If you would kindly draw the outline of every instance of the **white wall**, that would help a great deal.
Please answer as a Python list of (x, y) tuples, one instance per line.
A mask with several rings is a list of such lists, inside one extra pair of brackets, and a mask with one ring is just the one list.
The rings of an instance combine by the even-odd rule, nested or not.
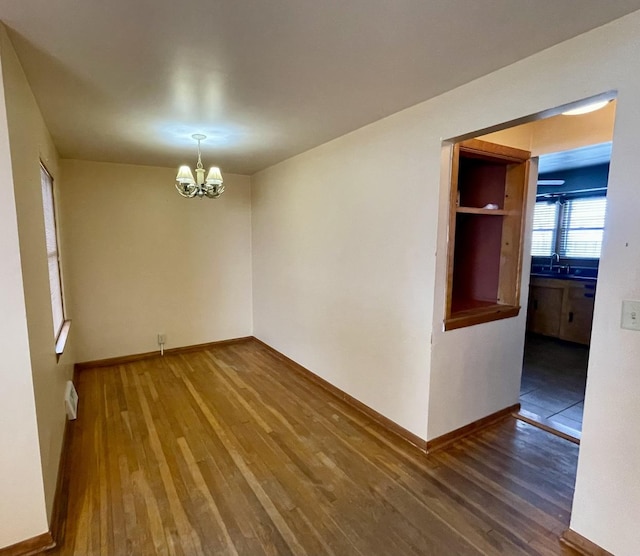
[[(433, 337), (434, 346), (431, 368), (431, 389), (427, 437), (431, 439), (518, 402), (520, 386), (526, 324), (526, 313), (529, 284), (529, 264), (533, 205), (536, 193), (537, 159), (532, 161), (528, 194), (528, 214), (523, 249), (524, 257), (520, 304), (522, 308), (517, 318), (442, 333), (442, 318), (445, 311), (443, 291), (445, 291), (448, 212), (451, 158), (450, 152), (441, 171), (439, 238), (438, 252), (444, 255), (438, 258)], [(601, 110), (580, 117), (554, 116), (520, 125), (478, 137), (484, 140), (527, 150), (535, 157), (545, 154), (611, 141), (613, 137), (616, 101)], [(468, 372), (464, 371), (472, 357), (483, 364), (479, 373), (475, 367)], [(451, 368), (462, 370), (453, 375), (449, 372)], [(453, 406), (457, 408), (455, 412), (446, 409)]]
[(428, 406), (428, 425), (427, 438), (432, 439), (496, 412), (518, 403), (519, 397), (526, 325), (526, 313), (529, 284), (528, 262), (531, 248), (532, 207), (535, 200), (537, 176), (537, 158), (531, 159), (527, 198), (528, 207), (523, 242), (523, 270), (521, 278), (520, 299), (521, 311), (517, 317), (444, 332), (443, 325), (444, 318), (447, 264), (447, 235), (449, 208), (450, 176), (452, 150), (450, 146), (443, 148), (440, 193), (436, 279), (433, 320), (430, 395)]
[[(341, 138), (254, 176), (253, 189), (254, 332), (256, 336), (332, 383), (418, 435), (425, 436), (428, 383), (425, 371), (429, 358), (429, 318), (433, 287), (433, 242), (429, 241), (430, 220), (435, 219), (435, 206), (421, 179), (427, 168), (424, 159), (416, 155), (416, 145), (425, 145), (425, 131), (402, 114)], [(426, 209), (432, 215), (422, 219)]]
[(217, 200), (183, 199), (174, 188), (176, 169), (116, 164), (63, 160), (59, 210), (65, 226), (64, 237), (68, 250), (66, 281), (70, 296), (78, 361), (88, 361), (158, 350), (157, 333), (166, 333), (166, 349), (252, 335), (251, 294), (251, 206), (249, 177), (224, 174), (226, 192)]
[(0, 492), (0, 549), (44, 532), (48, 530), (40, 456), (29, 346), (25, 300), (23, 289), (16, 210), (4, 88), (5, 61), (6, 45), (4, 41), (4, 29), (0, 28), (0, 51), (2, 55), (2, 72), (0, 76), (0, 261), (0, 306), (2, 314), (0, 321), (0, 350), (3, 354), (0, 369)]
[[(637, 430), (640, 411), (640, 333), (620, 329), (621, 303), (624, 299), (640, 300), (640, 192), (638, 181), (638, 164), (640, 117), (640, 75), (633, 71), (624, 79), (620, 78), (619, 97), (607, 196), (607, 225), (598, 276), (598, 285), (589, 363), (583, 429), (571, 527), (618, 556), (637, 554), (640, 541), (637, 518), (640, 513), (640, 435)], [(628, 40), (627, 46), (618, 53), (620, 64), (627, 68), (636, 67), (640, 51), (638, 18), (634, 18), (636, 35), (621, 34), (620, 40)]]
[[(58, 363), (56, 359), (44, 226), (40, 174), (40, 160), (45, 164), (54, 178), (54, 187), (59, 188), (57, 153), (22, 69), (4, 28), (0, 28), (2, 51), (4, 83), (19, 235), (24, 293), (26, 307), (30, 355), (37, 414), (42, 469), (44, 479), (47, 515), (51, 517), (66, 418), (63, 402), (66, 381), (71, 378), (74, 359), (72, 329), (64, 354)], [(65, 256), (65, 245), (61, 242), (60, 249)]]
[[(254, 329), (258, 337), (413, 432), (431, 438), (517, 401), (515, 387), (520, 373), (524, 316), (442, 334), (444, 294), (443, 235), (446, 230), (437, 220), (446, 214), (440, 183), (441, 141), (486, 129), (606, 91), (619, 90), (610, 178), (608, 226), (600, 269), (577, 487), (571, 527), (614, 554), (633, 554), (640, 541), (634, 518), (640, 514), (640, 485), (636, 471), (640, 464), (640, 435), (629, 434), (628, 424), (638, 417), (640, 335), (619, 329), (621, 299), (640, 299), (640, 218), (640, 200), (636, 182), (640, 119), (640, 74), (634, 70), (640, 50), (640, 13), (633, 14), (256, 174), (253, 195)], [(508, 383), (495, 390), (501, 379)]]

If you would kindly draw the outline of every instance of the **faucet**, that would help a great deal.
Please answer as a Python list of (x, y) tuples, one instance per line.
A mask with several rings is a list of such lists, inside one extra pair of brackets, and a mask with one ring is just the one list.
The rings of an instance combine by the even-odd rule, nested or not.
[(553, 252), (550, 257), (550, 265), (549, 270), (552, 271), (554, 270), (554, 260), (558, 265), (560, 261), (559, 253)]

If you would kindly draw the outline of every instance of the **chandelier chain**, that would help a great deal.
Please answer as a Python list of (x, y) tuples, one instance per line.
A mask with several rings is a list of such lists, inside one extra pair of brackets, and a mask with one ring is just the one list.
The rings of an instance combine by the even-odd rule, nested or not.
[(197, 148), (198, 154), (197, 166), (195, 166), (199, 169), (203, 169), (203, 165), (201, 159), (201, 151), (200, 147), (201, 139), (196, 140), (198, 144)]

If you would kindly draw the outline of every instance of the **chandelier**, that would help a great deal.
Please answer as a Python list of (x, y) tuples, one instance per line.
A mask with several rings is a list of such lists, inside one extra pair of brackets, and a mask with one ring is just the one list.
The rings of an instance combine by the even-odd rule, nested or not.
[(176, 188), (179, 194), (184, 197), (189, 198), (197, 197), (201, 199), (205, 197), (216, 199), (224, 192), (224, 187), (221, 173), (219, 167), (211, 167), (205, 180), (205, 170), (202, 163), (201, 158), (200, 142), (207, 137), (201, 134), (195, 134), (191, 137), (198, 142), (198, 158), (196, 168), (196, 179), (188, 165), (180, 166), (176, 179)]

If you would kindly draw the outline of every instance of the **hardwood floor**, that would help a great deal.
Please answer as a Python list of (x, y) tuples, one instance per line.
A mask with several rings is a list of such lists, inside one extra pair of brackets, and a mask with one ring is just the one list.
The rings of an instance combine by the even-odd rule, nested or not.
[(577, 457), (577, 446), (512, 418), (428, 456), (303, 377), (255, 341), (249, 342), (80, 372), (78, 379), (79, 420), (71, 424), (68, 457), (65, 463), (59, 545), (52, 554), (68, 555), (236, 554), (245, 555), (377, 555), (574, 554), (557, 540), (569, 523)]

